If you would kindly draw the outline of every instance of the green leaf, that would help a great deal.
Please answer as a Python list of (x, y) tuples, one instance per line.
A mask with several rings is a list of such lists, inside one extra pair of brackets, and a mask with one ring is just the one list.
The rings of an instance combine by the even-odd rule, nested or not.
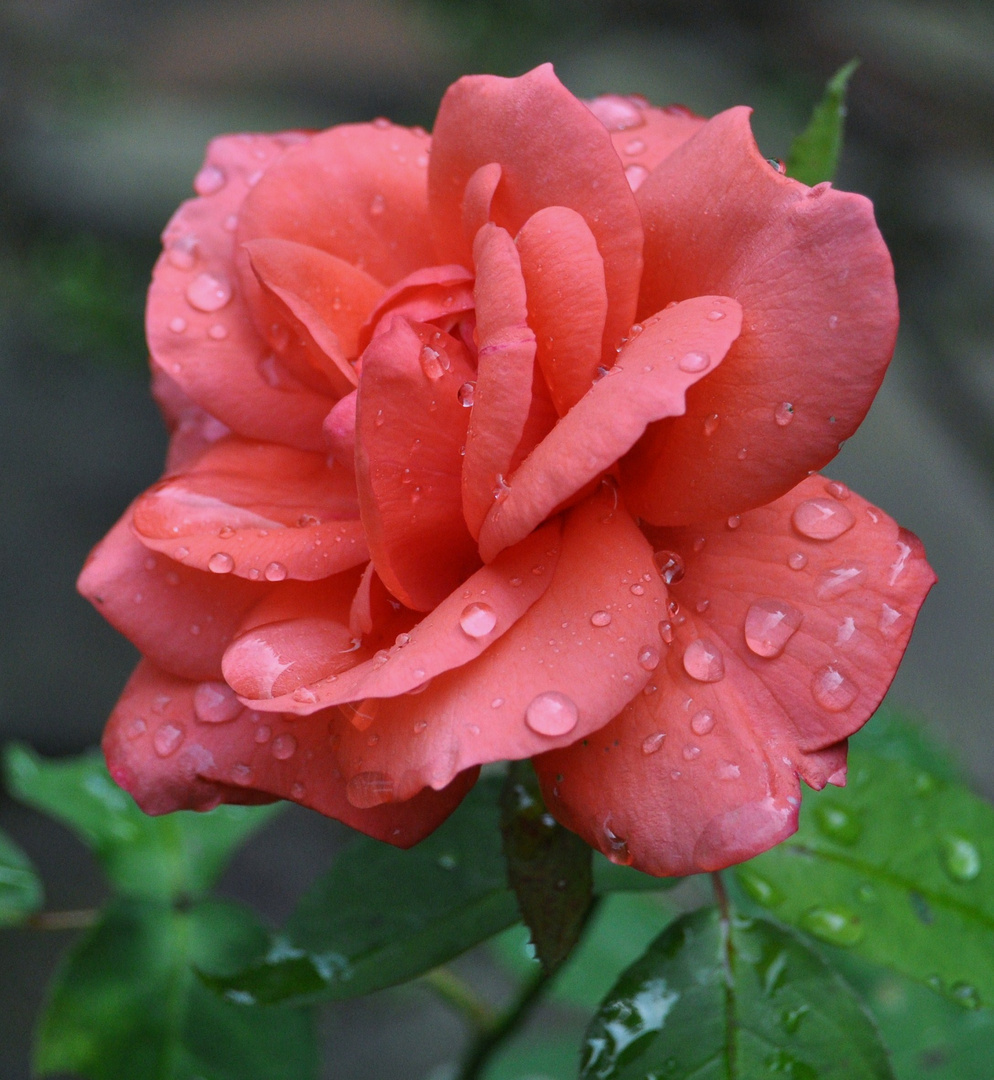
[(724, 925), (716, 909), (703, 909), (678, 919), (623, 976), (603, 1003), (586, 1034), (581, 1080), (647, 1080), (651, 1078), (713, 1080), (781, 1074), (797, 1080), (884, 1080), (893, 1076), (873, 1023), (848, 987), (815, 952), (790, 932), (764, 920), (733, 919)]
[(889, 706), (883, 704), (874, 714), (871, 722), (866, 724), (849, 742), (858, 759), (863, 753), (916, 766), (941, 780), (962, 781), (963, 775), (951, 756), (949, 750), (936, 740), (922, 721), (911, 719)]
[(36, 871), (25, 853), (4, 833), (0, 832), (0, 927), (16, 925), (41, 906), (43, 898), (43, 888)]
[(581, 838), (558, 823), (546, 810), (531, 762), (511, 762), (501, 795), (501, 828), (509, 882), (516, 895), (520, 912), (530, 932), (538, 959), (548, 973), (556, 970), (579, 940), (592, 899), (592, 850)]
[(853, 59), (841, 68), (828, 82), (824, 96), (815, 107), (808, 125), (793, 141), (788, 156), (786, 172), (790, 176), (810, 186), (833, 179), (842, 144), (845, 112), (845, 96), (848, 82), (859, 64), (859, 59)]
[(233, 904), (216, 901), (201, 903), (184, 912), (142, 900), (120, 899), (110, 904), (99, 923), (78, 942), (58, 971), (37, 1035), (34, 1066), (38, 1074), (72, 1071), (93, 1080), (285, 1080), (310, 1080), (318, 1074), (313, 1018), (308, 1010), (282, 1008), (256, 1009), (240, 1007), (213, 996), (192, 973), (192, 966), (234, 965), (258, 948), (266, 933), (245, 910)]
[(681, 884), (687, 878), (677, 877), (661, 878), (650, 875), (625, 865), (613, 863), (599, 852), (593, 851), (593, 890), (596, 895), (603, 895), (613, 892), (651, 891), (656, 892), (673, 888)]
[(544, 1037), (533, 1034), (527, 1037), (514, 1040), (499, 1051), (489, 1063), (483, 1073), (483, 1080), (572, 1080), (576, 1074), (579, 1041), (583, 1029), (582, 1024), (570, 1023), (566, 1031), (558, 1024), (554, 1033)]
[(112, 782), (99, 751), (61, 760), (45, 760), (26, 747), (13, 744), (4, 753), (8, 786), (17, 799), (67, 824), (93, 850), (116, 889), (126, 895), (151, 899), (203, 895), (220, 873), (236, 847), (281, 809), (281, 803), (263, 807), (222, 806), (206, 814), (183, 811), (157, 818), (146, 816), (129, 795)]
[(921, 980), (968, 1008), (994, 1001), (994, 809), (958, 783), (941, 780), (917, 765), (853, 751), (847, 788), (806, 794), (798, 833), (771, 851), (737, 868), (738, 881), (753, 900), (774, 911), (778, 918), (798, 926), (827, 944), (839, 946)]

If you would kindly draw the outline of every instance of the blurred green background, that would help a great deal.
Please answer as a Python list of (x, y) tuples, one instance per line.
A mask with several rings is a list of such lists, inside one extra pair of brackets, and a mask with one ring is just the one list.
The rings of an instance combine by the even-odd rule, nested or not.
[[(994, 147), (994, 10), (987, 0), (715, 0), (410, 0), (143, 0), (5, 0), (0, 5), (0, 523), (0, 738), (24, 738), (46, 753), (66, 753), (94, 743), (137, 654), (75, 595), (73, 581), (86, 553), (161, 467), (166, 438), (147, 390), (141, 311), (161, 228), (189, 189), (208, 138), (223, 131), (318, 127), (381, 115), (430, 128), (441, 92), (459, 74), (477, 70), (512, 75), (550, 58), (564, 82), (581, 97), (607, 91), (634, 92), (710, 114), (739, 102), (755, 106), (754, 129), (764, 155), (782, 158), (830, 74), (853, 55), (863, 61), (850, 87), (847, 138), (837, 185), (870, 195), (895, 260), (903, 317), (898, 354), (869, 420), (828, 469), (921, 536), (940, 576), (893, 689), (894, 699), (928, 719), (966, 765), (979, 789), (994, 796), (989, 718), (994, 676)], [(445, 1012), (404, 1011), (393, 1000), (338, 1008), (327, 1023), (337, 1062), (326, 1075), (359, 1080), (417, 1077), (448, 1057), (458, 1030)], [(289, 815), (244, 854), (228, 886), (278, 916), (341, 839), (337, 828), (304, 813)], [(27, 1077), (28, 1026), (61, 941), (11, 932), (0, 943), (0, 1044), (0, 1074), (13, 1080)], [(61, 832), (7, 801), (0, 803), (0, 823), (23, 842), (51, 881), (51, 906), (84, 906), (103, 889), (87, 861)]]

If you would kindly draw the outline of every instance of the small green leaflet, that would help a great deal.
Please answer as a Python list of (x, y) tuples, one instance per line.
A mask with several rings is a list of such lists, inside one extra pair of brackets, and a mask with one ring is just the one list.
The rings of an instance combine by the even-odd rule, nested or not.
[(20, 847), (0, 831), (0, 927), (16, 925), (41, 906), (43, 896), (42, 885), (30, 861)]
[(580, 1080), (684, 1080), (722, 1080), (783, 1074), (795, 1080), (891, 1080), (893, 1075), (873, 1023), (855, 996), (821, 958), (794, 934), (765, 920), (733, 918), (725, 924), (716, 909), (701, 909), (675, 921), (621, 977), (587, 1030)]
[(313, 1020), (308, 1009), (244, 1009), (215, 997), (195, 978), (191, 965), (230, 967), (258, 948), (266, 933), (245, 909), (221, 901), (202, 902), (183, 912), (144, 900), (122, 899), (111, 902), (99, 922), (74, 947), (57, 974), (37, 1035), (34, 1066), (38, 1075), (67, 1071), (97, 1080), (315, 1080), (318, 1066)]
[(577, 943), (592, 901), (592, 850), (582, 839), (556, 822), (544, 805), (536, 777), (530, 761), (511, 762), (501, 796), (501, 827), (508, 880), (516, 895), (520, 912), (530, 931), (537, 957), (548, 972), (556, 970)]
[(753, 900), (827, 944), (840, 946), (926, 983), (969, 1009), (994, 1002), (994, 809), (956, 782), (941, 780), (918, 766), (853, 750), (847, 788), (806, 794), (798, 833), (773, 850), (737, 868), (738, 882)]
[(26, 747), (15, 745), (6, 748), (5, 759), (7, 781), (12, 794), (23, 802), (63, 822), (77, 833), (95, 853), (116, 890), (122, 894), (156, 900), (202, 895), (219, 875), (236, 847), (281, 809), (281, 803), (263, 807), (222, 806), (206, 814), (184, 811), (156, 818), (149, 817), (111, 780), (99, 751), (68, 759), (45, 760)]
[(813, 111), (811, 119), (805, 130), (795, 137), (789, 151), (786, 169), (788, 175), (810, 186), (826, 181), (831, 181), (834, 175), (842, 145), (845, 111), (845, 96), (848, 82), (859, 64), (859, 59), (853, 59), (839, 70), (828, 83), (824, 95)]

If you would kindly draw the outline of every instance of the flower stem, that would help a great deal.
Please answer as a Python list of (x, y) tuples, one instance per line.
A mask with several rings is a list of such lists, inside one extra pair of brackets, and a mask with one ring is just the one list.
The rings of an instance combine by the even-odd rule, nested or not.
[(431, 989), (437, 996), (460, 1012), (470, 1024), (478, 1036), (493, 1029), (498, 1021), (498, 1014), (489, 1004), (480, 998), (466, 982), (448, 968), (439, 967), (422, 976), (421, 981)]

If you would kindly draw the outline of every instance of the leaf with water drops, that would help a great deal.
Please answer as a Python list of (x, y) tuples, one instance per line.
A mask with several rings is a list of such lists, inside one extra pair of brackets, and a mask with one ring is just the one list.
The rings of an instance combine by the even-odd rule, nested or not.
[(921, 746), (907, 739), (908, 761), (896, 757), (902, 742), (892, 734), (875, 742), (887, 757), (852, 750), (847, 788), (806, 794), (799, 831), (782, 845), (736, 869), (738, 882), (752, 900), (828, 945), (845, 949), (922, 981), (968, 1009), (994, 1003), (994, 808), (952, 779), (943, 779), (922, 767)]
[(755, 1077), (782, 1074), (795, 1080), (881, 1080), (892, 1077), (885, 1050), (859, 1000), (817, 954), (792, 933), (765, 920), (733, 918), (724, 923), (716, 909), (701, 909), (675, 921), (623, 975), (602, 1004), (586, 1034), (580, 1080), (679, 1080), (691, 1077)]
[(238, 845), (280, 810), (280, 804), (263, 807), (222, 806), (206, 814), (184, 811), (157, 818), (146, 816), (127, 793), (121, 790), (109, 776), (99, 751), (65, 759), (48, 761), (24, 746), (12, 745), (4, 754), (9, 789), (19, 800), (67, 824), (94, 852), (117, 891), (127, 895), (152, 899), (203, 894), (212, 884)]
[(529, 928), (538, 959), (548, 972), (556, 970), (578, 942), (592, 899), (592, 850), (581, 838), (558, 823), (546, 809), (536, 777), (529, 761), (511, 762), (501, 795), (501, 829), (509, 882), (516, 895), (521, 915)]
[(842, 144), (845, 113), (845, 95), (849, 80), (859, 65), (859, 60), (853, 59), (846, 64), (829, 80), (823, 97), (815, 107), (808, 125), (793, 141), (788, 156), (786, 172), (790, 176), (810, 186), (833, 179)]
[(27, 856), (16, 843), (0, 831), (0, 927), (16, 925), (41, 905), (43, 894), (42, 886), (35, 870)]
[(245, 909), (223, 901), (202, 902), (182, 911), (145, 900), (119, 899), (111, 903), (98, 922), (73, 948), (58, 972), (38, 1028), (33, 1067), (37, 1075), (68, 1072), (96, 1080), (310, 1080), (318, 1074), (313, 1019), (309, 1010), (288, 1008), (248, 1009), (215, 997), (195, 977), (193, 967), (229, 967), (245, 961), (265, 939), (265, 931)]

